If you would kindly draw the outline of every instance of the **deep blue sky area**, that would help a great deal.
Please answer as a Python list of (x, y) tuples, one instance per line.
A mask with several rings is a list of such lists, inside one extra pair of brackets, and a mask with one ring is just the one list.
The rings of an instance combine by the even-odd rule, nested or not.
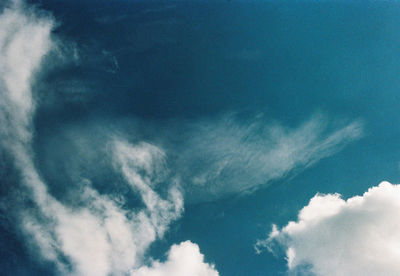
[[(75, 204), (71, 190), (79, 189), (79, 178), (88, 178), (99, 193), (126, 196), (125, 208), (139, 208), (141, 203), (137, 193), (121, 187), (123, 180), (102, 155), (107, 149), (106, 132), (123, 133), (131, 143), (142, 141), (165, 148), (172, 174), (182, 173), (182, 185), (188, 190), (183, 215), (172, 223), (164, 237), (153, 242), (145, 256), (164, 261), (170, 246), (188, 240), (198, 245), (207, 262), (214, 264), (221, 276), (245, 276), (286, 275), (288, 267), (284, 255), (273, 254), (266, 250), (257, 255), (254, 246), (257, 240), (267, 238), (273, 223), (281, 227), (296, 219), (298, 213), (316, 193), (340, 193), (345, 198), (363, 194), (367, 189), (385, 180), (395, 184), (400, 182), (400, 77), (400, 4), (393, 1), (258, 1), (84, 1), (27, 1), (52, 15), (57, 24), (52, 36), (62, 42), (61, 55), (54, 64), (46, 59), (43, 67), (32, 86), (37, 104), (32, 127), (34, 131), (32, 146), (34, 163), (52, 195), (65, 204)], [(267, 167), (256, 160), (263, 160), (263, 145), (269, 145), (267, 131), (262, 125), (279, 125), (287, 135), (315, 117), (322, 118), (321, 139), (354, 122), (359, 122), (363, 132), (354, 140), (339, 143), (330, 151), (272, 177)], [(57, 275), (57, 267), (50, 261), (37, 260), (17, 222), (18, 214), (6, 201), (17, 198), (33, 209), (35, 204), (28, 199), (21, 199), (11, 187), (19, 188), (18, 171), (12, 167), (8, 153), (0, 151), (2, 209), (0, 215), (0, 274), (9, 275)], [(194, 196), (190, 187), (191, 175), (199, 176), (214, 164), (221, 164), (241, 151), (240, 156), (217, 177), (207, 174), (211, 196)], [(236, 145), (225, 153), (217, 154), (221, 146), (228, 143), (215, 141), (226, 132), (227, 138), (253, 124), (254, 120), (262, 120), (238, 140), (249, 146)], [(230, 122), (229, 115), (236, 124), (211, 137), (203, 133), (214, 128), (211, 122)], [(212, 181), (223, 187), (240, 184), (248, 177), (250, 190), (232, 189), (220, 196)], [(308, 154), (309, 146), (287, 160)], [(210, 149), (206, 146), (214, 141), (216, 145)], [(194, 153), (198, 159), (189, 159)]]

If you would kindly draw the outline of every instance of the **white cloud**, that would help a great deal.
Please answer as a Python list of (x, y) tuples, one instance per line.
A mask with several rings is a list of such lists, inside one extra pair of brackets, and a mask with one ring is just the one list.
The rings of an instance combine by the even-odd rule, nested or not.
[(46, 54), (52, 49), (53, 45), (51, 38), (51, 32), (53, 25), (53, 21), (49, 18), (43, 17), (37, 18), (34, 10), (25, 8), (20, 1), (15, 1), (10, 3), (2, 11), (0, 15), (0, 24), (2, 27), (0, 31), (0, 126), (1, 144), (14, 158), (16, 165), (21, 171), (22, 176), (27, 186), (32, 189), (33, 195), (37, 200), (44, 201), (46, 200), (47, 189), (35, 170), (30, 157), (30, 145), (32, 133), (31, 126), (35, 105), (31, 89), (31, 85), (36, 73), (39, 69), (42, 61)]
[(312, 165), (316, 162), (339, 151), (342, 147), (352, 141), (361, 137), (362, 133), (362, 124), (358, 121), (339, 127), (332, 127), (324, 117), (317, 115), (295, 128), (289, 128), (277, 123), (273, 124), (265, 121), (262, 117), (254, 118), (250, 124), (239, 123), (232, 114), (215, 121), (202, 121), (188, 127), (186, 140), (179, 149), (177, 166), (183, 173), (184, 181), (187, 185), (188, 195), (196, 200), (213, 199), (230, 194), (255, 191), (254, 190), (261, 186), (269, 185), (272, 180), (279, 179), (304, 169)]
[(312, 198), (307, 206), (300, 211), (297, 222), (290, 222), (279, 231), (275, 225), (267, 240), (258, 241), (256, 246), (259, 250), (264, 247), (276, 253), (276, 244), (285, 250), (288, 266), (291, 271), (301, 270), (306, 274), (311, 274), (327, 276), (332, 275), (400, 275), (400, 185), (394, 185), (387, 182), (382, 182), (377, 186), (371, 188), (361, 196), (357, 196), (344, 200), (337, 194), (317, 195)]
[[(101, 195), (91, 187), (89, 181), (82, 183), (83, 190), (76, 194), (76, 200), (82, 202), (83, 206), (68, 206), (61, 203), (47, 192), (43, 192), (44, 197), (35, 199), (41, 213), (39, 217), (29, 213), (25, 213), (23, 226), (35, 242), (43, 257), (54, 262), (63, 274), (92, 275), (107, 275), (111, 272), (115, 275), (121, 275), (142, 264), (144, 254), (151, 243), (162, 237), (171, 222), (180, 217), (183, 210), (183, 200), (181, 194), (174, 184), (168, 190), (168, 198), (164, 199), (151, 188), (157, 183), (149, 182), (149, 179), (156, 179), (155, 173), (147, 165), (154, 165), (150, 162), (164, 162), (141, 146), (135, 147), (124, 142), (124, 152), (115, 149), (114, 153), (117, 159), (127, 163), (122, 165), (118, 163), (118, 168), (122, 168), (123, 175), (127, 178), (132, 187), (140, 196), (146, 207), (135, 211), (126, 210), (111, 198), (105, 195)], [(154, 146), (146, 145), (162, 156), (163, 152)], [(72, 266), (72, 271), (63, 258), (66, 257)], [(30, 183), (36, 189), (37, 183)], [(140, 162), (135, 162), (138, 156)], [(37, 173), (32, 169), (33, 174)], [(135, 178), (131, 179), (132, 174)]]
[[(273, 124), (270, 120), (261, 116), (242, 122), (232, 114), (210, 119), (201, 119), (186, 121), (171, 120), (160, 125), (152, 121), (143, 121), (133, 118), (114, 122), (111, 126), (103, 121), (90, 121), (68, 127), (47, 138), (46, 149), (48, 164), (52, 171), (57, 170), (56, 165), (61, 163), (65, 174), (69, 176), (78, 175), (80, 170), (87, 177), (95, 177), (106, 170), (98, 170), (100, 163), (105, 163), (99, 159), (113, 133), (121, 133), (130, 140), (140, 141), (143, 135), (149, 143), (160, 144), (165, 151), (165, 158), (170, 172), (181, 179), (186, 202), (215, 200), (221, 197), (234, 194), (245, 194), (269, 185), (274, 181), (287, 177), (291, 177), (311, 166), (322, 159), (334, 154), (350, 143), (360, 138), (363, 132), (363, 127), (361, 121), (353, 121), (349, 123), (336, 122), (320, 115), (314, 115), (308, 120), (294, 127), (288, 127), (278, 123)], [(79, 151), (79, 155), (61, 155), (53, 147), (65, 141), (65, 147), (72, 148), (71, 152)], [(146, 143), (140, 143), (136, 146), (144, 147)], [(166, 165), (154, 163), (158, 166), (166, 167)], [(102, 167), (109, 167), (108, 163)]]
[(180, 243), (179, 245), (173, 245), (169, 251), (167, 260), (163, 263), (156, 261), (152, 262), (151, 266), (144, 266), (136, 270), (132, 271), (131, 276), (167, 276), (171, 275), (178, 276), (217, 276), (220, 274), (215, 270), (214, 266), (204, 262), (204, 256), (200, 252), (198, 245), (188, 241)]
[(158, 183), (164, 181), (167, 171), (164, 152), (155, 146), (147, 143), (142, 143), (134, 147), (123, 141), (115, 141), (115, 161), (122, 171), (125, 178), (132, 188), (140, 193), (142, 199), (149, 213), (149, 218), (155, 227), (157, 234), (161, 236), (169, 222), (176, 219), (181, 215), (183, 208), (183, 200), (180, 189), (177, 185), (172, 185), (168, 191), (168, 199), (164, 200), (154, 191), (153, 187)]
[(112, 145), (110, 158), (114, 160), (115, 167), (124, 177), (134, 191), (138, 193), (145, 206), (134, 210), (125, 210), (116, 200), (93, 189), (87, 179), (81, 183), (82, 191), (76, 193), (77, 204), (72, 206), (63, 203), (51, 195), (44, 180), (40, 176), (33, 161), (31, 148), (32, 122), (35, 106), (31, 85), (44, 57), (52, 48), (51, 32), (53, 24), (52, 18), (40, 16), (35, 10), (27, 8), (20, 2), (11, 2), (8, 8), (4, 8), (0, 15), (0, 95), (1, 145), (13, 158), (15, 166), (21, 174), (21, 182), (28, 190), (32, 200), (38, 209), (20, 207), (23, 229), (28, 237), (30, 245), (38, 249), (42, 257), (55, 263), (62, 275), (71, 275), (124, 275), (134, 268), (142, 266), (145, 251), (151, 243), (162, 236), (172, 221), (180, 217), (183, 210), (183, 199), (177, 184), (173, 180), (166, 188), (168, 195), (165, 199), (154, 190), (160, 181), (168, 183), (164, 152), (159, 148), (150, 144), (142, 143), (135, 146), (116, 138)]
[(34, 15), (32, 9), (22, 13), (22, 4), (18, 2), (13, 2), (9, 8), (4, 8), (0, 16), (0, 24), (2, 27), (0, 30), (0, 89), (1, 96), (0, 107), (3, 110), (0, 115), (1, 131), (3, 138), (10, 139), (18, 138), (22, 142), (27, 142), (30, 138), (29, 129), (32, 115), (34, 110), (34, 104), (30, 84), (35, 73), (38, 69), (43, 58), (53, 46), (50, 35), (54, 23), (50, 19), (41, 17), (39, 21)]

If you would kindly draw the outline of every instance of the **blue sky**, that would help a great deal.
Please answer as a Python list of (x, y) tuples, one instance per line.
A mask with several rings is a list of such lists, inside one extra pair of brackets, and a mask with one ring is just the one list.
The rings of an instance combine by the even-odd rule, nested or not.
[(188, 1), (32, 1), (5, 1), (0, 6), (0, 254), (0, 270), (6, 275), (114, 275), (149, 276), (322, 275), (399, 275), (400, 186), (399, 109), (400, 29), (399, 4), (393, 1), (295, 1)]

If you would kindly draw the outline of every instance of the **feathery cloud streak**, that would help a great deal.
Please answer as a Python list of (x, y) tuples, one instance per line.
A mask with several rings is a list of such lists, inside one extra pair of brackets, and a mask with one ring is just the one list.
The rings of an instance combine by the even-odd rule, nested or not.
[(277, 180), (305, 169), (322, 159), (337, 152), (350, 142), (360, 138), (363, 132), (362, 122), (354, 121), (341, 127), (332, 128), (326, 118), (320, 115), (316, 115), (295, 128), (289, 128), (277, 123), (273, 124), (266, 122), (261, 118), (256, 118), (249, 124), (239, 123), (232, 114), (223, 117), (216, 121), (201, 121), (188, 128), (186, 140), (177, 150), (180, 154), (176, 165), (182, 172), (185, 185), (188, 185), (189, 196), (197, 200), (209, 200), (228, 195), (249, 192), (270, 184), (272, 180)]

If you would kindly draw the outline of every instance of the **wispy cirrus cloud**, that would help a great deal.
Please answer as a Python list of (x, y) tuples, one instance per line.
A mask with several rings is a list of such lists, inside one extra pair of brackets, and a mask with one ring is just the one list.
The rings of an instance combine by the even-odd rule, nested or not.
[(187, 127), (182, 143), (175, 150), (179, 153), (176, 165), (182, 172), (183, 177), (189, 196), (195, 200), (211, 200), (228, 195), (247, 193), (268, 185), (273, 181), (292, 175), (311, 166), (320, 160), (336, 153), (349, 143), (360, 138), (363, 133), (363, 124), (359, 121), (355, 121), (335, 127), (327, 117), (317, 114), (296, 127), (287, 127), (279, 123), (272, 123), (261, 116), (255, 118), (249, 123), (242, 123), (232, 115), (225, 115), (216, 120), (204, 120), (196, 122)]
[[(119, 133), (123, 137), (137, 141), (144, 140), (162, 147), (165, 151), (165, 157), (169, 170), (180, 180), (187, 203), (218, 200), (223, 197), (234, 195), (245, 195), (272, 184), (274, 182), (294, 176), (318, 162), (322, 159), (333, 155), (363, 136), (363, 124), (361, 120), (338, 122), (327, 116), (316, 114), (295, 126), (290, 127), (261, 115), (242, 121), (234, 114), (226, 114), (211, 118), (199, 118), (185, 121), (173, 120), (159, 124), (132, 118), (127, 122), (114, 122), (111, 128), (101, 121), (91, 121), (63, 129), (55, 138), (48, 138), (51, 143), (65, 142), (65, 147), (70, 147), (80, 153), (79, 159), (76, 155), (58, 157), (58, 162), (65, 162), (63, 169), (68, 171), (67, 175), (72, 175), (87, 164), (98, 164), (99, 153), (106, 147), (108, 139), (112, 139), (112, 133)], [(54, 148), (49, 146), (47, 159), (51, 161), (49, 166), (54, 166)], [(81, 173), (89, 175), (102, 173), (88, 169)]]

